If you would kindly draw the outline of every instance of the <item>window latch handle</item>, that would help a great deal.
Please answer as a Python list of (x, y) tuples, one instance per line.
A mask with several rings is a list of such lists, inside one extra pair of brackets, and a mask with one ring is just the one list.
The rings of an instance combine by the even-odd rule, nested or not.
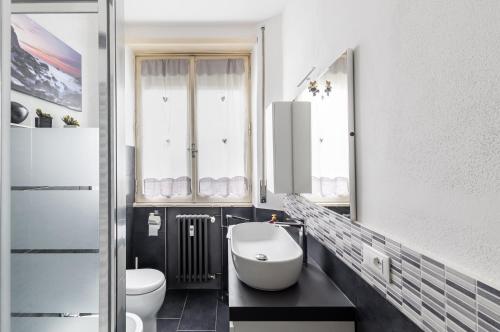
[(198, 151), (196, 147), (196, 144), (192, 143), (194, 144), (191, 144), (191, 148), (189, 150), (191, 151), (192, 157), (193, 158), (197, 157), (196, 156), (196, 154)]

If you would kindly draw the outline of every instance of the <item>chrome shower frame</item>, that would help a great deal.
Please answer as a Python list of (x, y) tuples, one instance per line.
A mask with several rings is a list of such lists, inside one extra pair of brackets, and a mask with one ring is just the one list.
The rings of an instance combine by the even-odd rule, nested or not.
[(0, 20), (1, 48), (0, 60), (1, 114), (0, 145), (0, 304), (0, 332), (10, 331), (10, 254), (10, 139), (10, 13), (87, 13), (98, 14), (99, 74), (99, 167), (100, 176), (99, 191), (99, 259), (100, 263), (99, 290), (99, 332), (124, 331), (125, 323), (125, 199), (117, 194), (121, 189), (122, 173), (119, 160), (123, 160), (124, 136), (121, 119), (117, 117), (117, 103), (123, 83), (123, 45), (122, 40), (123, 0), (94, 0), (86, 1), (78, 0), (56, 1), (32, 0), (13, 0), (11, 5), (10, 0), (0, 0)]
[(10, 250), (11, 246), (10, 241), (10, 141), (9, 137), (10, 123), (10, 14), (10, 0), (0, 0), (0, 41), (1, 45), (0, 62), (0, 115), (1, 119), (0, 138), (0, 331), (4, 332), (10, 331), (10, 317), (11, 313), (10, 304)]

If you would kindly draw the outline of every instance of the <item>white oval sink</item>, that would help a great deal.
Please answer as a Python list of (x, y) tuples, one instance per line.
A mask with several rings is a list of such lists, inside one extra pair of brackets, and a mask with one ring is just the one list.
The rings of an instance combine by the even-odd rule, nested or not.
[(126, 332), (143, 332), (143, 324), (141, 318), (135, 314), (127, 312), (126, 315)]
[(240, 280), (251, 287), (261, 290), (275, 291), (285, 289), (296, 283), (301, 273), (303, 252), (299, 246), (283, 227), (269, 223), (259, 222), (250, 222), (236, 225), (231, 228), (230, 238), (231, 254), (237, 275)]

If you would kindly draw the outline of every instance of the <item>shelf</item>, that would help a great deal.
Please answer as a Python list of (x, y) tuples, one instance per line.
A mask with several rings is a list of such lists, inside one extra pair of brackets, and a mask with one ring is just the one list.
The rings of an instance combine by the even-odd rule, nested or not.
[(10, 123), (11, 128), (25, 128), (30, 129), (35, 128), (35, 127), (24, 125), (11, 123), (11, 125)]

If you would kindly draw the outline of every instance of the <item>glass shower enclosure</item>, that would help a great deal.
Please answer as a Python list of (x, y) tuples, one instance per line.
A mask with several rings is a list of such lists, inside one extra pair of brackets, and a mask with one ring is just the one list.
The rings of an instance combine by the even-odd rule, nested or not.
[[(11, 3), (1, 0), (2, 20), (1, 104), (2, 108), (1, 151), (0, 305), (1, 331), (23, 332), (31, 331), (50, 332), (65, 331), (80, 332), (125, 331), (125, 310), (124, 285), (124, 266), (116, 253), (124, 251), (124, 234), (120, 230), (121, 200), (118, 195), (120, 174), (117, 161), (121, 155), (116, 104), (119, 73), (116, 66), (118, 45), (117, 32), (118, 2), (110, 0), (86, 1), (15, 1)], [(24, 108), (28, 114), (16, 119), (17, 114), (11, 114), (11, 102)], [(70, 116), (74, 121), (63, 121)]]

